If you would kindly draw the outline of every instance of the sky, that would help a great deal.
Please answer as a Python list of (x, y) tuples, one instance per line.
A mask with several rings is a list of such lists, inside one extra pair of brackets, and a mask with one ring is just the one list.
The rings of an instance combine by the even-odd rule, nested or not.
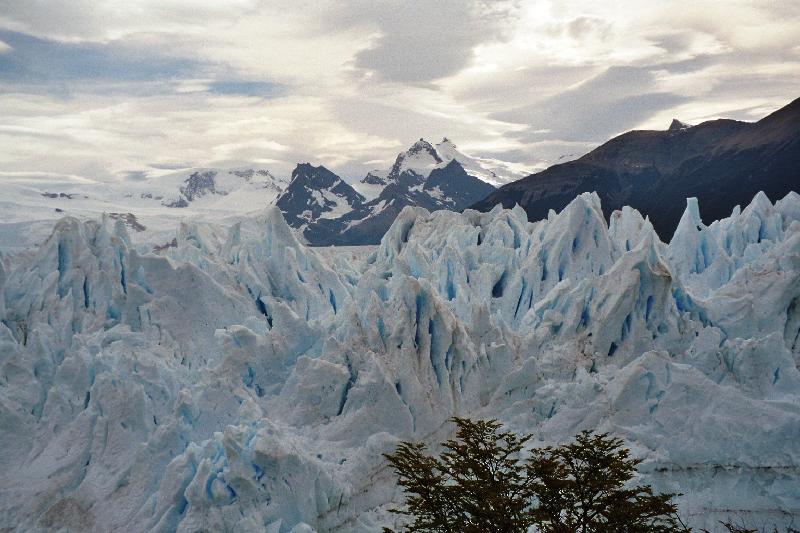
[(140, 180), (180, 168), (257, 164), (287, 176), (298, 161), (323, 164), (345, 177), (359, 178), (372, 168), (388, 168), (398, 153), (422, 136), (434, 142), (447, 135), (465, 153), (504, 162), (522, 174), (558, 161), (560, 157), (584, 153), (615, 135), (636, 128), (665, 129), (673, 117), (692, 124), (718, 116), (754, 121), (800, 96), (800, 0), (583, 1), (381, 0), (324, 1), (286, 0), (1, 0), (0, 5), (0, 182), (16, 178), (107, 181)]

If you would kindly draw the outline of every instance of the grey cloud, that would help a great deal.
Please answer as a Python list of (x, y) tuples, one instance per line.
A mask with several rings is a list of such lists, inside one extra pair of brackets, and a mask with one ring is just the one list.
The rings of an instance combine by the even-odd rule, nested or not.
[(671, 73), (679, 74), (684, 73), (696, 72), (719, 63), (723, 60), (719, 55), (701, 54), (689, 59), (672, 62), (667, 62), (655, 64), (650, 67), (654, 70), (665, 70)]
[(566, 25), (567, 34), (574, 39), (581, 39), (588, 35), (595, 35), (602, 38), (607, 35), (611, 29), (611, 25), (608, 21), (596, 17), (582, 16), (569, 21)]
[(492, 118), (529, 125), (530, 129), (519, 137), (524, 141), (543, 140), (543, 136), (535, 131), (547, 129), (546, 137), (570, 141), (602, 141), (613, 135), (632, 128), (659, 111), (674, 106), (686, 99), (678, 95), (654, 91), (654, 76), (649, 70), (635, 67), (613, 67), (577, 87), (563, 92), (541, 102), (509, 111), (495, 114)]
[(147, 171), (136, 170), (132, 171), (128, 171), (124, 173), (124, 179), (130, 181), (145, 181), (149, 175)]
[(284, 88), (277, 84), (262, 81), (240, 80), (226, 80), (224, 81), (216, 81), (209, 84), (209, 91), (213, 93), (228, 95), (241, 95), (250, 96), (273, 97), (279, 96), (284, 92)]
[(199, 69), (201, 65), (194, 61), (161, 55), (150, 49), (136, 47), (125, 44), (61, 43), (14, 32), (0, 31), (0, 39), (10, 45), (12, 50), (0, 56), (0, 79), (26, 83), (41, 83), (70, 80), (92, 80), (137, 81), (158, 80), (190, 73)]
[(163, 163), (155, 162), (148, 165), (151, 168), (161, 170), (178, 170), (188, 168), (190, 168), (193, 164), (185, 162), (171, 163)]
[(469, 84), (456, 88), (456, 95), (459, 99), (473, 102), (482, 106), (486, 106), (490, 109), (507, 109), (510, 103), (514, 102), (514, 107), (521, 107), (529, 103), (541, 100), (581, 81), (587, 78), (594, 70), (584, 66), (566, 65), (538, 65), (533, 67), (507, 72), (497, 73), (497, 75), (482, 77)]
[(381, 35), (372, 47), (357, 54), (354, 64), (358, 68), (373, 71), (386, 80), (410, 83), (425, 83), (454, 74), (467, 65), (473, 56), (473, 49), (477, 44), (496, 37), (500, 29), (502, 16), (485, 5), (477, 5), (472, 2), (443, 0), (438, 2), (395, 2), (383, 5), (383, 9), (372, 12)]
[(67, 98), (74, 92), (86, 93), (123, 94), (143, 96), (173, 92), (175, 81), (200, 77), (204, 75), (217, 78), (208, 83), (207, 91), (215, 94), (275, 97), (283, 93), (283, 86), (267, 81), (242, 79), (231, 69), (204, 61), (169, 55), (169, 43), (160, 38), (141, 38), (107, 43), (65, 43), (44, 39), (21, 33), (0, 30), (0, 39), (12, 48), (0, 55), (0, 83), (11, 84), (18, 89), (24, 87), (27, 92), (46, 92)]
[(676, 32), (655, 35), (649, 40), (669, 53), (680, 53), (689, 49), (694, 41), (694, 33), (687, 31), (682, 31)]

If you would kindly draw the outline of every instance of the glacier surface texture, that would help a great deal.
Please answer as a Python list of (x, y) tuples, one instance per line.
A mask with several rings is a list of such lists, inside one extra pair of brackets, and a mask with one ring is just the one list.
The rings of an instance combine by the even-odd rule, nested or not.
[(560, 213), (531, 224), (521, 209), (458, 213), (406, 207), (378, 246), (366, 253), (308, 248), (300, 244), (275, 207), (265, 212), (254, 237), (239, 227), (195, 223), (181, 226), (172, 246), (157, 251), (132, 244), (122, 221), (61, 219), (38, 250), (0, 259), (0, 525), (24, 531), (162, 531), (375, 532), (397, 520), (387, 511), (403, 498), (383, 458), (402, 438), (438, 442), (450, 436), (452, 415), (499, 418), (510, 430), (535, 434), (534, 446), (565, 442), (582, 429), (607, 431), (625, 439), (639, 458), (642, 478), (660, 491), (678, 491), (681, 514), (692, 526), (714, 528), (718, 519), (734, 518), (755, 525), (789, 525), (800, 510), (800, 198), (792, 193), (775, 204), (759, 194), (748, 207), (707, 226), (701, 222), (698, 204), (691, 199), (671, 243), (661, 243), (648, 221), (632, 208), (615, 212), (606, 224), (596, 195), (582, 194)]

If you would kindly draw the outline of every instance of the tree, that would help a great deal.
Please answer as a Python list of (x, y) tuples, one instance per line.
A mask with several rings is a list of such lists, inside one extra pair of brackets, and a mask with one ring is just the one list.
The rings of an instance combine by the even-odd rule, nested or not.
[(631, 458), (621, 439), (585, 431), (578, 434), (574, 443), (534, 450), (528, 464), (528, 476), (532, 479), (533, 491), (539, 503), (534, 513), (538, 527), (544, 533), (585, 533), (592, 532), (623, 533), (684, 531), (677, 518), (677, 507), (672, 501), (674, 494), (653, 494), (651, 487), (644, 485), (628, 486), (641, 460)]
[(440, 458), (428, 455), (424, 444), (404, 442), (392, 453), (385, 456), (398, 475), (400, 485), (407, 494), (406, 508), (392, 511), (413, 518), (405, 530), (411, 532), (463, 533), (524, 533), (533, 525), (542, 533), (655, 532), (688, 531), (678, 522), (672, 494), (654, 495), (650, 487), (643, 485), (628, 487), (640, 461), (631, 459), (621, 440), (587, 432), (580, 433), (573, 444), (531, 451), (527, 459), (522, 458), (525, 446), (531, 437), (500, 431), (501, 425), (496, 420), (478, 421), (453, 417), (457, 427), (456, 438), (443, 443)]
[(407, 509), (392, 512), (413, 517), (413, 521), (406, 529), (410, 532), (474, 533), (494, 532), (525, 533), (533, 523), (532, 510), (532, 497), (524, 463), (517, 457), (530, 436), (519, 437), (512, 433), (499, 431), (500, 424), (494, 420), (476, 421), (460, 418), (452, 418), (457, 426), (456, 438), (441, 444), (444, 450), (439, 459), (425, 454), (424, 444), (402, 442), (394, 453), (385, 455), (399, 476), (399, 483), (409, 495), (406, 502)]

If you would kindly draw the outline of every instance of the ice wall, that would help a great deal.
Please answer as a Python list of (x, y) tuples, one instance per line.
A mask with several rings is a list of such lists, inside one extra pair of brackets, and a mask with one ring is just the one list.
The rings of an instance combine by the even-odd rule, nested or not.
[(692, 199), (670, 244), (660, 243), (649, 222), (629, 207), (613, 214), (607, 226), (596, 195), (584, 194), (546, 220), (530, 223), (521, 209), (457, 213), (406, 208), (368, 259), (350, 262), (330, 251), (321, 254), (298, 243), (276, 209), (267, 210), (258, 220), (259, 236), (244, 238), (239, 226), (184, 225), (175, 237), (176, 246), (153, 254), (135, 250), (122, 224), (107, 219), (84, 223), (65, 217), (34, 255), (0, 261), (0, 517), (0, 522), (21, 530), (125, 531), (378, 531), (396, 519), (386, 512), (401, 496), (381, 455), (402, 439), (441, 440), (449, 435), (451, 414), (499, 418), (512, 429), (537, 435), (536, 445), (565, 441), (583, 428), (611, 432), (626, 439), (643, 462), (643, 476), (658, 489), (682, 492), (681, 513), (692, 525), (714, 528), (718, 519), (740, 517), (755, 525), (788, 523), (800, 509), (800, 198), (794, 193), (773, 205), (762, 194), (726, 219), (704, 226)]

